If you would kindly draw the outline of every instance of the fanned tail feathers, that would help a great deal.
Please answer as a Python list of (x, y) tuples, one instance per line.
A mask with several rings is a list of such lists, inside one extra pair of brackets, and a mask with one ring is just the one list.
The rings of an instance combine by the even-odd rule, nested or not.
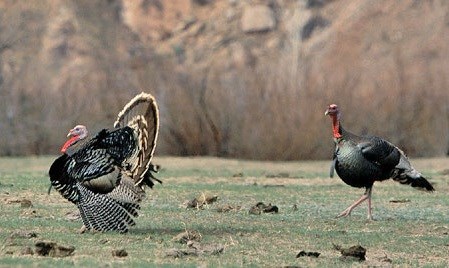
[(114, 124), (116, 128), (128, 126), (134, 129), (138, 142), (138, 150), (136, 150), (136, 154), (128, 159), (125, 164), (130, 175), (133, 179), (136, 185), (142, 186), (142, 182), (150, 171), (152, 166), (150, 162), (152, 158), (155, 149), (159, 126), (159, 113), (156, 101), (152, 95), (147, 93), (142, 92), (133, 98), (123, 109), (118, 115), (117, 119)]

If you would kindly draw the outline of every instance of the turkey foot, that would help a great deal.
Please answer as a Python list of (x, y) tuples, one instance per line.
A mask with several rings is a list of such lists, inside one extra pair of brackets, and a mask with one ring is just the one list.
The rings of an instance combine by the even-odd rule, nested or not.
[(353, 209), (354, 208), (350, 206), (350, 207), (347, 208), (338, 215), (337, 214), (336, 218), (345, 217), (349, 216), (351, 213)]
[(363, 202), (368, 199), (368, 214), (367, 219), (369, 220), (373, 220), (372, 214), (371, 203), (371, 197), (372, 187), (368, 187), (370, 188), (367, 188), (365, 193), (356, 201), (342, 212), (338, 215), (335, 217), (337, 218), (349, 216), (354, 208), (361, 204)]

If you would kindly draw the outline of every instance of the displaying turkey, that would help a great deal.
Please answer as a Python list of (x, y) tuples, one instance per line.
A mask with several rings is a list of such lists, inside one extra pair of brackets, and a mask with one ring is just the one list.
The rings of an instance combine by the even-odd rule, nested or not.
[(403, 184), (408, 184), (414, 187), (422, 188), (428, 191), (434, 191), (433, 186), (412, 166), (404, 152), (391, 143), (381, 138), (373, 136), (358, 136), (347, 131), (343, 128), (340, 121), (341, 115), (337, 105), (331, 103), (324, 114), (330, 116), (332, 120), (332, 128), (334, 140), (336, 145), (330, 175), (332, 178), (334, 168), (342, 180), (347, 184), (353, 187), (366, 188), (366, 192), (361, 197), (336, 217), (342, 217), (350, 215), (351, 211), (365, 200), (368, 200), (368, 219), (372, 220), (371, 197), (373, 185), (375, 181), (382, 181), (390, 178)]
[(82, 230), (111, 231), (128, 232), (128, 227), (135, 224), (133, 217), (138, 217), (139, 203), (145, 196), (144, 186), (153, 187), (154, 181), (161, 182), (153, 176), (152, 172), (157, 172), (158, 167), (152, 164), (151, 160), (155, 149), (158, 132), (159, 122), (158, 108), (155, 100), (151, 94), (141, 93), (133, 98), (118, 115), (113, 129), (104, 129), (89, 139), (86, 126), (78, 125), (69, 131), (68, 137), (71, 137), (61, 148), (62, 155), (54, 161), (50, 168), (49, 173), (51, 184), (63, 197), (77, 205), (84, 225)]

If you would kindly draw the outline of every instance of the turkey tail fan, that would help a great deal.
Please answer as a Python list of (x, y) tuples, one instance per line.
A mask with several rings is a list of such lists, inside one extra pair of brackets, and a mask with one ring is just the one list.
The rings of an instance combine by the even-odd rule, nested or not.
[(154, 181), (156, 181), (162, 184), (162, 181), (156, 178), (152, 173), (153, 172), (157, 173), (159, 171), (160, 167), (159, 165), (154, 165), (150, 163), (149, 169), (144, 173), (143, 177), (140, 182), (140, 186), (142, 186), (144, 184), (151, 188), (153, 188), (154, 184)]
[(119, 128), (127, 126), (132, 128), (135, 132), (138, 142), (138, 149), (133, 157), (131, 157), (124, 163), (134, 181), (135, 185), (141, 185), (146, 173), (151, 169), (150, 164), (156, 145), (159, 127), (159, 113), (157, 104), (155, 98), (150, 94), (142, 92), (133, 98), (123, 109), (118, 115), (117, 119), (114, 124), (114, 127)]
[(418, 177), (420, 178), (412, 179), (410, 185), (413, 187), (417, 187), (426, 189), (428, 191), (433, 191), (435, 190), (431, 183), (425, 178), (423, 177)]
[(400, 158), (399, 162), (396, 166), (392, 171), (391, 176), (392, 179), (401, 183), (402, 184), (407, 184), (413, 187), (418, 188), (422, 188), (428, 191), (434, 191), (434, 187), (430, 184), (428, 180), (422, 176), (422, 174), (415, 169), (411, 164), (406, 155), (403, 151), (396, 147), (400, 154)]
[(100, 232), (109, 231), (119, 231), (120, 233), (124, 233), (128, 231), (128, 226), (136, 225), (132, 216), (137, 217), (139, 207), (137, 204), (125, 203), (116, 201), (106, 195), (97, 194), (89, 190), (79, 183), (76, 184), (80, 192), (80, 198), (77, 204), (79, 209), (84, 226), (89, 230), (102, 231)]
[(404, 173), (400, 174), (397, 174), (397, 175), (393, 177), (393, 180), (397, 181), (402, 184), (407, 184), (415, 188), (420, 188), (424, 189), (428, 191), (433, 191), (435, 190), (431, 183), (425, 178), (420, 175), (416, 177), (413, 177), (408, 174)]

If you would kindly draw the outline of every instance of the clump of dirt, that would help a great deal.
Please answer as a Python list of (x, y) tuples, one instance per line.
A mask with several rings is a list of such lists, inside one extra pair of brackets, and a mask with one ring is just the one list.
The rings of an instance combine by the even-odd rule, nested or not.
[(35, 253), (40, 256), (61, 257), (71, 256), (75, 249), (75, 247), (71, 246), (63, 246), (56, 244), (58, 243), (47, 241), (37, 241), (35, 245)]
[(366, 259), (365, 257), (366, 253), (366, 249), (359, 245), (348, 247), (350, 248), (343, 248), (339, 245), (335, 245), (334, 243), (334, 248), (339, 251), (340, 251), (342, 255), (341, 258), (345, 260), (352, 259), (354, 259), (360, 261), (365, 261)]
[(76, 221), (80, 219), (81, 219), (81, 215), (79, 211), (77, 210), (78, 211), (74, 211), (66, 213), (65, 218), (71, 221)]
[(198, 253), (196, 249), (190, 249), (192, 248), (185, 249), (181, 249), (174, 248), (166, 250), (165, 255), (167, 257), (177, 258), (181, 258), (187, 256), (198, 256)]
[(222, 213), (232, 211), (239, 211), (241, 208), (241, 206), (234, 206), (229, 204), (225, 204), (225, 205), (217, 207), (216, 210), (218, 212)]
[(224, 246), (220, 244), (200, 244), (199, 242), (193, 241), (189, 241), (187, 244), (188, 247), (194, 249), (200, 254), (197, 255), (217, 255), (223, 253), (224, 249)]
[(33, 218), (38, 218), (42, 216), (38, 215), (37, 211), (34, 209), (24, 209), (20, 215), (24, 217)]
[(262, 186), (265, 188), (276, 187), (285, 187), (285, 185), (283, 184), (267, 184)]
[(404, 199), (392, 199), (388, 201), (391, 203), (406, 203), (411, 202), (411, 200), (406, 198)]
[(267, 173), (266, 178), (289, 178), (290, 176), (290, 174), (286, 172), (280, 172), (276, 174), (268, 174)]
[(8, 198), (10, 199), (6, 199), (5, 202), (7, 204), (13, 204), (18, 203), (20, 204), (22, 208), (27, 208), (32, 207), (32, 202), (30, 200), (26, 199)]
[(386, 255), (384, 256), (379, 259), (381, 262), (392, 263), (393, 262), (392, 259), (391, 259)]
[(296, 258), (305, 257), (303, 256), (312, 257), (318, 258), (321, 253), (317, 252), (308, 252), (303, 250), (299, 252), (296, 256)]
[(218, 196), (216, 195), (211, 195), (202, 193), (201, 195), (187, 202), (186, 205), (187, 208), (191, 208), (202, 209), (205, 205), (213, 203), (217, 201), (218, 200)]
[(127, 257), (128, 255), (127, 251), (124, 249), (114, 249), (116, 250), (112, 250), (112, 255), (113, 257), (117, 257), (121, 258), (123, 257)]
[(33, 206), (31, 201), (27, 199), (22, 199), (20, 202), (21, 208), (29, 208)]
[(186, 244), (190, 241), (201, 241), (202, 237), (202, 236), (199, 231), (193, 230), (187, 230), (175, 236), (172, 240), (175, 242), (181, 243), (182, 244)]
[(203, 245), (198, 242), (193, 241), (189, 241), (187, 244), (187, 248), (181, 249), (175, 248), (169, 249), (165, 252), (165, 256), (168, 257), (177, 258), (181, 258), (187, 256), (192, 256), (213, 255), (217, 255), (223, 253), (224, 249), (223, 245), (217, 244), (213, 244)]
[(249, 212), (250, 214), (259, 215), (262, 213), (278, 213), (279, 211), (278, 207), (274, 205), (270, 205), (272, 204), (270, 203), (267, 205), (262, 202), (258, 202), (258, 203), (250, 208)]
[(109, 241), (110, 240), (104, 239), (100, 239), (98, 242), (101, 244), (107, 244)]
[(27, 239), (31, 240), (37, 237), (37, 233), (30, 231), (20, 230), (18, 230), (13, 232), (7, 237), (6, 238), (3, 243), (3, 248), (9, 247), (8, 248), (5, 252), (8, 254), (13, 254), (18, 253), (21, 255), (33, 255), (34, 253), (27, 245), (29, 242), (23, 240), (23, 239)]

